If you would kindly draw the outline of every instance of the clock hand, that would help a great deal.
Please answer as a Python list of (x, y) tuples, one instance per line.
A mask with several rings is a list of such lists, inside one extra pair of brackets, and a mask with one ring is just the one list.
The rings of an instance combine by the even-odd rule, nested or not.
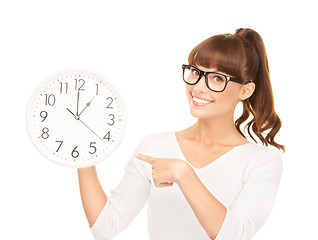
[(77, 119), (85, 126), (93, 133), (101, 140), (103, 141), (103, 139), (101, 138), (90, 128), (80, 119)]
[(75, 115), (70, 109), (66, 108), (75, 118), (75, 120), (79, 120), (79, 116)]
[(95, 97), (95, 95), (86, 105), (84, 109), (79, 113), (78, 117), (80, 117), (80, 116), (84, 111), (87, 107), (89, 107), (91, 103)]
[(77, 106), (76, 115), (78, 118), (79, 115), (78, 114), (79, 100), (79, 90), (78, 88), (77, 99)]
[(74, 117), (75, 115), (76, 120), (78, 120), (85, 126), (93, 133), (101, 140), (103, 141), (104, 140), (100, 137), (89, 127), (79, 118), (79, 115), (77, 116), (70, 110), (67, 108), (66, 108)]
[(72, 115), (76, 117), (76, 116), (70, 109), (66, 108)]

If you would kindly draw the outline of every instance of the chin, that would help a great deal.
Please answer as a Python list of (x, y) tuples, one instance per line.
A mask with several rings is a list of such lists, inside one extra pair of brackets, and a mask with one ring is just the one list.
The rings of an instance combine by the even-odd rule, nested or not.
[(212, 119), (216, 117), (216, 116), (210, 113), (201, 112), (195, 111), (197, 110), (190, 109), (190, 112), (192, 116), (198, 119)]
[(189, 105), (189, 109), (192, 116), (198, 119), (207, 120), (211, 120), (222, 119), (226, 118), (231, 115), (231, 112), (221, 108), (217, 107), (215, 102), (211, 104), (203, 106), (197, 106), (192, 102), (190, 100)]
[(216, 115), (212, 106), (195, 106), (190, 100), (189, 105), (189, 107), (191, 115), (196, 118), (201, 119), (208, 119), (215, 118), (216, 116)]

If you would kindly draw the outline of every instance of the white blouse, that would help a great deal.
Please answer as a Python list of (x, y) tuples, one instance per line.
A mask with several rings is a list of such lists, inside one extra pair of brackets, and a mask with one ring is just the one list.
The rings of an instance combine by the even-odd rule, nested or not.
[[(127, 226), (148, 202), (148, 231), (150, 240), (211, 240), (200, 224), (177, 184), (170, 187), (162, 188), (155, 187), (152, 177), (152, 169), (150, 165), (134, 157), (136, 152), (160, 158), (177, 158), (187, 161), (180, 148), (174, 131), (169, 131), (148, 135), (140, 142), (125, 169), (125, 174), (116, 189), (112, 191), (105, 206), (91, 230), (96, 240), (110, 239), (127, 227)], [(247, 143), (234, 148), (203, 168), (192, 168), (205, 186), (227, 209), (227, 214), (216, 240), (247, 240), (252, 238), (265, 222), (272, 210), (282, 173), (282, 160), (280, 152), (254, 143)]]

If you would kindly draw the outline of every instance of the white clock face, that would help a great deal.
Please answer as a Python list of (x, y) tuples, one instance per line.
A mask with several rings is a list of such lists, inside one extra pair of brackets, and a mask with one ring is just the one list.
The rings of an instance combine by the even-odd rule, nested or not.
[(103, 160), (115, 150), (119, 145), (122, 139), (126, 125), (126, 109), (123, 101), (113, 84), (98, 75), (82, 71), (69, 71), (52, 75), (37, 88), (31, 97), (27, 110), (27, 126), (30, 137), (38, 150), (46, 157), (56, 163), (65, 166), (78, 168), (91, 166)]

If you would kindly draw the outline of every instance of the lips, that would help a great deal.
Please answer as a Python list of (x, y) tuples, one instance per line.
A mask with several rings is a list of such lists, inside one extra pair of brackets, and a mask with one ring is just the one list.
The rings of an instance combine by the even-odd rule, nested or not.
[(202, 98), (198, 98), (200, 97), (194, 96), (192, 93), (192, 101), (194, 105), (198, 106), (202, 106), (210, 104), (214, 101), (211, 100), (209, 100)]

